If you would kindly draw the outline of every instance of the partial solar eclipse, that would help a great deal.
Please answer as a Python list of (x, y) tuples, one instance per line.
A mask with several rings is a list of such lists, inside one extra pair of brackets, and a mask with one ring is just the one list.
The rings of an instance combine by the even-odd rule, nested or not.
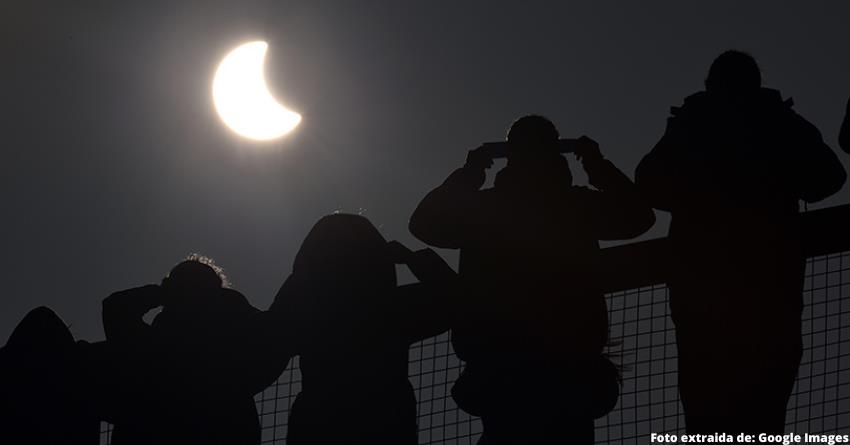
[(263, 41), (253, 41), (239, 46), (227, 54), (217, 68), (212, 85), (212, 94), (215, 107), (219, 115), (226, 125), (239, 135), (256, 140), (271, 140), (282, 136), (294, 129), (301, 121), (301, 115), (288, 109), (276, 101), (269, 91), (264, 78), (264, 62), (268, 44)]

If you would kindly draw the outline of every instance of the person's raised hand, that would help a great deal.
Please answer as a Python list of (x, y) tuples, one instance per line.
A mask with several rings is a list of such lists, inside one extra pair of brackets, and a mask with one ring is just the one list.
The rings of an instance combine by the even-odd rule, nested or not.
[(575, 151), (575, 155), (578, 160), (583, 162), (594, 161), (603, 159), (598, 143), (592, 139), (584, 135), (578, 139)]
[(484, 170), (493, 166), (493, 155), (486, 149), (484, 145), (482, 145), (468, 152), (465, 166), (477, 170)]

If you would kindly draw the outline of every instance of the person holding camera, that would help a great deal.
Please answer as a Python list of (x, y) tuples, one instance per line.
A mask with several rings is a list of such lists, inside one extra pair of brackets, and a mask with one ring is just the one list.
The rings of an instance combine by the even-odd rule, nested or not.
[(618, 392), (618, 370), (602, 355), (608, 333), (607, 309), (601, 285), (605, 272), (599, 269), (599, 240), (630, 239), (643, 233), (654, 224), (654, 213), (638, 194), (631, 180), (601, 155), (598, 144), (586, 136), (574, 141), (575, 152), (595, 189), (575, 186), (567, 159), (561, 155), (558, 132), (552, 121), (534, 114), (516, 120), (507, 134), (507, 166), (497, 174), (493, 188), (483, 189), (486, 169), (492, 166), (495, 154), (487, 144), (469, 152), (466, 163), (421, 201), (408, 223), (412, 234), (429, 245), (460, 250), (461, 297), (451, 335), (455, 352), (467, 365), (451, 391), (460, 408), (483, 419), (484, 431), (479, 444), (547, 444), (565, 442), (594, 443), (593, 420), (613, 408)]
[(672, 246), (669, 305), (676, 330), (678, 349), (678, 382), (688, 433), (783, 433), (787, 406), (802, 354), (801, 321), (804, 262), (802, 247), (803, 234), (799, 216), (799, 201), (817, 202), (840, 190), (847, 176), (835, 153), (825, 144), (818, 129), (794, 111), (790, 100), (783, 100), (778, 91), (761, 87), (761, 71), (751, 55), (737, 51), (726, 51), (712, 63), (703, 90), (685, 99), (683, 107), (673, 107), (664, 136), (636, 167), (635, 182), (655, 208), (672, 213), (669, 235)]

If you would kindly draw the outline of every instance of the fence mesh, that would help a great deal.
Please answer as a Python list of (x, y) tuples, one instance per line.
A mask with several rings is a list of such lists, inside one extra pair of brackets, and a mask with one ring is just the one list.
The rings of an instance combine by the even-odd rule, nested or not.
[[(625, 366), (620, 399), (613, 411), (596, 422), (596, 443), (633, 444), (648, 444), (650, 433), (684, 433), (684, 420), (677, 390), (677, 356), (674, 327), (668, 311), (666, 286), (660, 285), (607, 294), (612, 344), (618, 345), (611, 352), (621, 357)], [(850, 303), (843, 303), (843, 297), (850, 296), (850, 251), (808, 259), (804, 288), (803, 339), (804, 350), (796, 385), (787, 407), (786, 428), (789, 433), (847, 433), (850, 429)], [(415, 389), (418, 402), (420, 444), (474, 445), (482, 431), (480, 420), (460, 410), (450, 396), (450, 389), (464, 365), (453, 353), (449, 332), (412, 345), (409, 352), (409, 377)], [(262, 422), (262, 444), (285, 444), (289, 408), (301, 389), (299, 362), (297, 356), (276, 382), (257, 395), (255, 402)], [(104, 423), (101, 444), (109, 444), (111, 426)]]

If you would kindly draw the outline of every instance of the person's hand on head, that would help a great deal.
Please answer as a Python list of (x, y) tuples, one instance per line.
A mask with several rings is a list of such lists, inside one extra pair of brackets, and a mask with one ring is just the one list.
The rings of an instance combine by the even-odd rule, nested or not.
[(603, 159), (598, 143), (592, 139), (584, 135), (582, 135), (577, 141), (575, 152), (576, 158), (583, 163), (596, 161)]
[(147, 311), (163, 305), (165, 300), (163, 289), (159, 285), (153, 284), (150, 284), (134, 288), (133, 288), (123, 292), (132, 294), (132, 298), (137, 306)]
[(467, 157), (465, 167), (480, 170), (485, 170), (493, 166), (493, 154), (483, 145), (469, 151)]
[(164, 305), (178, 300), (181, 293), (175, 284), (172, 278), (167, 276), (163, 278), (159, 286), (161, 293), (161, 298)]
[(479, 189), (486, 181), (486, 174), (485, 170), (493, 166), (493, 153), (483, 145), (468, 152), (467, 159), (463, 169), (467, 172), (466, 176), (470, 184)]

